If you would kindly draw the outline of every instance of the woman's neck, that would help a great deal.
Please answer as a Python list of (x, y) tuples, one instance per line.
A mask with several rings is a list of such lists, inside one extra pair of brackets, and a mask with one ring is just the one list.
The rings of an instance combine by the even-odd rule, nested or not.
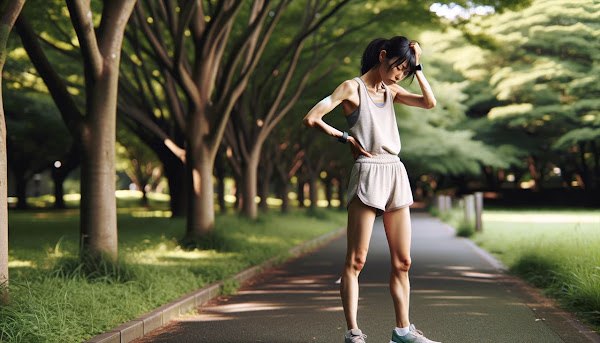
[(373, 69), (361, 76), (361, 78), (365, 84), (368, 88), (375, 91), (376, 92), (382, 91), (383, 89), (382, 80), (379, 74), (376, 69)]

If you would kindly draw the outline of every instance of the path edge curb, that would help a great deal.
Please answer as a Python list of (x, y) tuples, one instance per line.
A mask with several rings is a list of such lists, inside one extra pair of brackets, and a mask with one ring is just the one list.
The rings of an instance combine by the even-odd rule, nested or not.
[[(542, 298), (552, 304), (547, 306), (551, 306), (558, 316), (562, 317), (566, 322), (584, 336), (592, 343), (600, 343), (600, 336), (586, 324), (582, 322), (572, 313), (559, 307), (555, 304), (556, 300), (543, 295), (541, 290), (527, 284), (526, 281), (517, 276), (510, 273), (509, 268), (488, 252), (480, 247), (474, 242), (468, 238), (464, 237), (456, 236), (457, 230), (453, 227), (434, 216), (432, 216), (445, 225), (448, 230), (452, 233), (454, 237), (458, 238), (499, 272), (505, 279), (503, 282), (506, 289), (510, 291), (510, 287), (509, 282), (522, 290), (522, 297)], [(544, 311), (529, 303), (525, 303), (534, 313), (543, 320)], [(554, 330), (555, 331), (563, 340), (563, 336)]]
[(85, 343), (128, 343), (147, 334), (152, 331), (165, 325), (172, 320), (194, 308), (199, 306), (220, 295), (224, 282), (234, 281), (241, 285), (267, 269), (284, 263), (328, 243), (341, 235), (346, 231), (346, 227), (341, 227), (290, 249), (285, 253), (275, 256), (255, 266), (250, 267), (239, 272), (230, 278), (210, 284), (183, 296), (129, 321), (115, 327), (84, 342)]

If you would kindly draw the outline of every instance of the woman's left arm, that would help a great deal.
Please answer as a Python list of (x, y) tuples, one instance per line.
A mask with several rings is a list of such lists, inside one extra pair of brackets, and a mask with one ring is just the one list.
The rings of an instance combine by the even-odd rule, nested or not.
[[(436, 104), (436, 99), (427, 80), (424, 75), (422, 70), (417, 70), (415, 74), (421, 89), (422, 95), (410, 93), (402, 87), (396, 84), (392, 85), (393, 89), (396, 93), (394, 98), (394, 102), (402, 103), (406, 105), (428, 109), (433, 108)], [(411, 46), (415, 51), (415, 62), (417, 66), (419, 63), (419, 58), (422, 52), (417, 42), (411, 44)]]

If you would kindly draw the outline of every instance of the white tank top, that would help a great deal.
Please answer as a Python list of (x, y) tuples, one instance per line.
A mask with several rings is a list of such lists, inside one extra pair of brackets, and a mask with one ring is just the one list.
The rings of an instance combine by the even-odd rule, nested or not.
[(385, 102), (381, 105), (375, 104), (367, 90), (366, 86), (360, 77), (354, 77), (359, 85), (359, 96), (360, 102), (355, 111), (346, 117), (349, 125), (349, 132), (361, 146), (365, 150), (371, 154), (376, 155), (388, 154), (395, 155), (399, 155), (401, 148), (401, 143), (390, 89), (384, 83), (385, 95)]

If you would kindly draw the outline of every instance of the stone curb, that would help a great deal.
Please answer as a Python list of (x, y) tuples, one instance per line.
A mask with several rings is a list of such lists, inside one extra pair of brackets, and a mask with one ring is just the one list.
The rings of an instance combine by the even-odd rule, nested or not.
[[(128, 343), (166, 324), (180, 315), (185, 313), (196, 307), (200, 306), (219, 295), (223, 287), (223, 281), (219, 281), (187, 294), (169, 303), (159, 307), (152, 311), (144, 314), (128, 322), (122, 324), (106, 332), (89, 339), (84, 343)], [(297, 257), (310, 250), (319, 246), (327, 243), (345, 232), (346, 228), (342, 227), (340, 229), (327, 233), (312, 240), (301, 244), (291, 249), (285, 254), (279, 255), (265, 261), (258, 265), (246, 269), (238, 273), (229, 279), (235, 281), (241, 285), (250, 279), (259, 274), (264, 270), (273, 267), (279, 261), (282, 263), (291, 258)]]

